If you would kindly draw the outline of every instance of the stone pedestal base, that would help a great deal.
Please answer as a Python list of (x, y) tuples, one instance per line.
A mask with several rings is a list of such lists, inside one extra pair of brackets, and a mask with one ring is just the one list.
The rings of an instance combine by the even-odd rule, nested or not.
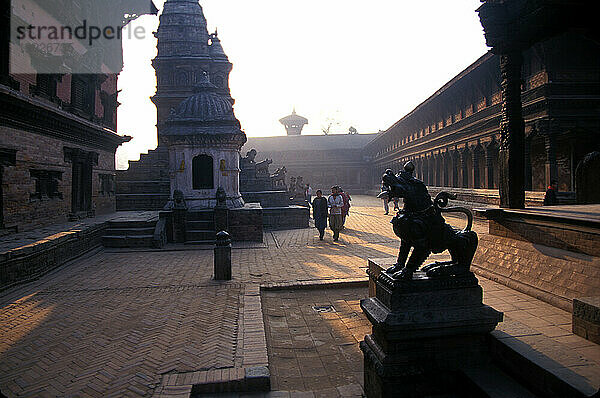
[[(373, 325), (373, 333), (366, 336), (360, 347), (364, 354), (365, 390), (367, 397), (420, 397), (429, 395), (461, 392), (468, 383), (461, 370), (487, 361), (486, 335), (502, 320), (503, 314), (482, 303), (482, 290), (473, 274), (441, 279), (428, 279), (422, 272), (417, 272), (412, 281), (396, 281), (384, 272), (377, 277), (376, 297), (361, 300), (361, 307)], [(465, 390), (461, 396), (469, 396), (469, 392)]]

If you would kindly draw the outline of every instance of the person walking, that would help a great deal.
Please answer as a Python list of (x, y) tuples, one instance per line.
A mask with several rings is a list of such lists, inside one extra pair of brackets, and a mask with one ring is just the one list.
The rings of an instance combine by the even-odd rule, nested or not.
[(324, 237), (325, 230), (327, 226), (328, 206), (328, 202), (326, 198), (322, 194), (321, 190), (316, 190), (316, 196), (312, 203), (313, 213), (313, 217), (315, 225), (319, 232), (319, 239), (322, 241)]
[(385, 215), (388, 215), (389, 213), (389, 195), (388, 195), (386, 190), (385, 189), (383, 185), (381, 188), (381, 193), (377, 196), (382, 199), (383, 203), (383, 206), (385, 211)]
[(399, 211), (399, 198), (395, 197), (396, 198), (393, 198), (394, 207), (394, 211)]
[(344, 204), (343, 199), (339, 191), (338, 187), (333, 186), (331, 189), (332, 194), (328, 197), (329, 219), (329, 225), (333, 233), (333, 240), (338, 241), (340, 232), (343, 226), (342, 221), (342, 208)]
[(351, 199), (350, 195), (341, 188), (339, 188), (340, 195), (341, 195), (343, 200), (342, 215), (342, 229), (344, 229), (345, 225), (345, 221), (350, 209), (351, 205), (350, 203)]
[(313, 192), (311, 186), (310, 188), (310, 184), (306, 184), (305, 194), (308, 202), (310, 204), (312, 200), (312, 196)]

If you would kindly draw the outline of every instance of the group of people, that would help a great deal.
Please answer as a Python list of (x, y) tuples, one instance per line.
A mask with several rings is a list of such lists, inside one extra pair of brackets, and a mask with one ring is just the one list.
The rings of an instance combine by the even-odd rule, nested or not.
[(331, 195), (325, 199), (321, 190), (316, 190), (316, 196), (312, 202), (313, 214), (315, 225), (319, 232), (320, 241), (324, 239), (324, 233), (329, 219), (329, 226), (333, 233), (333, 240), (338, 242), (340, 231), (344, 229), (345, 220), (349, 213), (351, 197), (338, 186), (331, 187)]

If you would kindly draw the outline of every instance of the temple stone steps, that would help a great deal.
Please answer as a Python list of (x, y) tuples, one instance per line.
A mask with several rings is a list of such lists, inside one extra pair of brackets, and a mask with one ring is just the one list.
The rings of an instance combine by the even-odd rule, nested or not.
[(130, 161), (128, 170), (117, 170), (116, 175), (116, 203), (117, 211), (152, 210), (161, 210), (168, 201), (170, 197), (170, 186), (168, 172), (168, 152), (164, 149), (158, 148), (147, 153), (149, 154), (142, 154), (139, 161)]
[(214, 212), (211, 210), (202, 211), (188, 212), (186, 216), (186, 244), (191, 245), (197, 245), (214, 244), (215, 242), (216, 233), (214, 221)]
[(115, 248), (131, 248), (152, 247), (153, 235), (141, 235), (129, 236), (117, 235), (113, 236), (109, 235), (105, 235), (102, 239), (103, 245), (104, 247)]
[(128, 248), (153, 247), (153, 236), (157, 220), (121, 220), (119, 221), (110, 221), (105, 234), (102, 238), (103, 247), (118, 248)]

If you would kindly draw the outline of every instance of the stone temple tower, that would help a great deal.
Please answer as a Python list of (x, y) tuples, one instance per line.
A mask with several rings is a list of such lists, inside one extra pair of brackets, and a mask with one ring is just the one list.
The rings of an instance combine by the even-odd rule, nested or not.
[(169, 170), (171, 191), (182, 191), (189, 210), (213, 208), (217, 205), (217, 189), (223, 189), (227, 207), (231, 209), (245, 207), (239, 190), (240, 150), (247, 140), (234, 113), (229, 97), (224, 94), (205, 77), (194, 88), (194, 94), (179, 104), (166, 121), (162, 132), (164, 143), (169, 152)]
[(159, 27), (156, 33), (158, 52), (153, 64), (157, 79), (157, 93), (151, 98), (157, 109), (158, 148), (140, 156), (140, 161), (129, 161), (129, 170), (118, 170), (116, 177), (117, 210), (160, 210), (171, 197), (169, 175), (169, 153), (167, 149), (167, 141), (162, 133), (172, 110), (177, 109), (180, 104), (194, 94), (194, 87), (208, 79), (216, 87), (214, 92), (232, 104), (229, 87), (229, 76), (232, 66), (222, 47), (216, 31), (212, 34), (208, 33), (206, 20), (198, 0), (166, 0), (160, 19)]
[(181, 102), (192, 95), (194, 86), (207, 76), (210, 82), (217, 87), (220, 93), (224, 95), (233, 103), (230, 95), (229, 84), (229, 76), (232, 66), (222, 47), (216, 31), (212, 34), (208, 33), (206, 20), (198, 0), (167, 0), (160, 18), (159, 28), (156, 33), (158, 52), (157, 56), (153, 61), (153, 66), (156, 72), (157, 82), (157, 91), (152, 100), (157, 108), (157, 118), (158, 144), (160, 148), (163, 144), (161, 132), (172, 109), (176, 108)]

